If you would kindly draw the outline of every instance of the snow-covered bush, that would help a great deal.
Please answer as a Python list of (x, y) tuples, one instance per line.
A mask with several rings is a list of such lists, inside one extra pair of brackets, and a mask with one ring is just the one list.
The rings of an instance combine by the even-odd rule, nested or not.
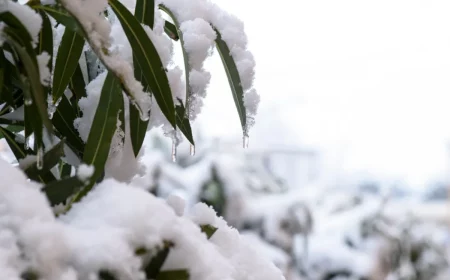
[[(153, 195), (144, 182), (145, 172), (140, 161), (145, 133), (153, 127), (161, 127), (173, 142), (173, 158), (183, 135), (190, 142), (192, 154), (195, 145), (190, 124), (200, 111), (210, 78), (209, 72), (202, 67), (215, 44), (222, 58), (243, 130), (245, 144), (260, 99), (252, 86), (254, 71), (254, 58), (248, 50), (242, 22), (207, 0), (32, 0), (26, 3), (9, 0), (0, 0), (0, 132), (18, 161), (17, 167), (0, 159), (0, 259), (1, 279), (118, 279), (283, 279), (281, 272), (272, 264), (247, 245), (237, 232), (205, 204), (196, 204), (186, 213), (183, 199), (173, 195), (164, 200)], [(184, 57), (184, 72), (172, 58), (174, 41), (180, 41)]]

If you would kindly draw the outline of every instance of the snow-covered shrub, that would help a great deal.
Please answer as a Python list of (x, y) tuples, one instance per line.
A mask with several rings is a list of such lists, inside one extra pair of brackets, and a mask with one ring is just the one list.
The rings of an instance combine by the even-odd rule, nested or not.
[[(245, 144), (255, 114), (259, 97), (253, 88), (254, 60), (248, 49), (242, 22), (207, 0), (31, 0), (24, 4), (9, 0), (0, 0), (0, 132), (18, 161), (17, 167), (0, 159), (0, 259), (1, 279), (81, 279), (127, 279), (283, 279), (282, 272), (247, 245), (237, 232), (205, 204), (196, 204), (185, 214), (184, 200), (173, 195), (164, 200), (153, 195), (144, 183), (145, 173), (139, 160), (143, 152), (141, 148), (146, 132), (152, 128), (163, 126), (165, 134), (173, 139), (173, 158), (183, 135), (190, 142), (192, 153), (195, 145), (190, 124), (200, 111), (211, 75), (202, 66), (215, 44), (222, 58), (243, 130)], [(184, 72), (172, 59), (173, 41), (180, 41), (184, 56)]]
[[(221, 55), (243, 130), (245, 143), (255, 114), (259, 98), (252, 86), (254, 75), (254, 62), (252, 54), (247, 50), (247, 41), (242, 22), (207, 0), (184, 1), (180, 0), (151, 1), (147, 0), (95, 0), (30, 1), (24, 5), (10, 0), (1, 0), (0, 4), (1, 42), (1, 93), (0, 129), (18, 160), (31, 179), (54, 184), (60, 178), (73, 181), (77, 178), (83, 190), (74, 198), (77, 202), (103, 177), (113, 177), (123, 181), (130, 180), (139, 170), (137, 161), (146, 132), (152, 128), (162, 126), (166, 135), (172, 138), (174, 160), (176, 156), (176, 148), (183, 136), (190, 142), (193, 153), (195, 144), (191, 124), (200, 110), (210, 78), (209, 72), (202, 67), (215, 44)], [(184, 73), (173, 59), (173, 45), (176, 40), (181, 42), (184, 58)], [(81, 163), (92, 167), (79, 169), (78, 176), (71, 176), (75, 167)]]

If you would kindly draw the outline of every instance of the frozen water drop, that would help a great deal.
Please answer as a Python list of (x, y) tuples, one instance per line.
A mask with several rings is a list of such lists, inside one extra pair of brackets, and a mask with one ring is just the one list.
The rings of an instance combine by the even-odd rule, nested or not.
[(176, 140), (172, 140), (172, 160), (175, 164), (176, 161), (176, 159), (177, 149)]
[(26, 97), (24, 101), (25, 105), (28, 106), (32, 105), (33, 103), (33, 101), (31, 97)]
[(53, 102), (52, 96), (49, 95), (47, 99), (48, 106), (47, 110), (49, 119), (52, 119), (54, 114), (55, 113), (58, 106), (62, 99), (62, 97), (61, 97), (55, 102)]
[(39, 147), (37, 153), (37, 157), (36, 166), (38, 170), (42, 170), (44, 165), (44, 151), (42, 147)]
[(140, 119), (143, 121), (148, 121), (150, 117), (150, 110), (143, 110), (139, 104), (134, 100), (132, 100), (131, 103), (138, 111), (140, 116)]
[(193, 156), (195, 155), (195, 146), (191, 144), (190, 147), (190, 155)]
[(243, 148), (248, 148), (249, 144), (249, 137), (248, 135), (244, 135), (243, 138)]

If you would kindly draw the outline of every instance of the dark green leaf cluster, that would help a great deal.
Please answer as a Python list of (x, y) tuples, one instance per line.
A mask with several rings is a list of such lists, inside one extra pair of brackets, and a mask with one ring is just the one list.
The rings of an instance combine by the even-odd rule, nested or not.
[[(32, 0), (26, 4), (39, 13), (43, 21), (37, 44), (33, 44), (32, 36), (18, 18), (9, 12), (0, 13), (0, 21), (4, 26), (2, 33), (4, 42), (0, 49), (0, 136), (5, 139), (23, 169), (30, 179), (44, 184), (43, 189), (52, 205), (76, 202), (84, 197), (104, 175), (104, 167), (108, 157), (112, 140), (117, 128), (117, 120), (121, 120), (122, 130), (125, 130), (125, 121), (129, 121), (129, 133), (134, 153), (137, 156), (142, 146), (149, 123), (148, 116), (142, 115), (133, 98), (134, 94), (125, 86), (124, 82), (114, 69), (109, 69), (107, 64), (103, 63), (107, 74), (101, 92), (99, 102), (86, 143), (80, 137), (74, 125), (74, 121), (83, 115), (77, 102), (86, 95), (86, 85), (100, 73), (89, 73), (93, 63), (101, 63), (101, 57), (96, 58), (95, 48), (85, 48), (92, 44), (80, 21), (61, 5), (43, 5), (37, 0)], [(189, 117), (189, 85), (187, 85), (186, 100), (185, 104), (179, 99), (174, 102), (167, 75), (155, 46), (144, 29), (143, 24), (153, 28), (156, 7), (153, 0), (137, 0), (134, 16), (119, 0), (109, 0), (109, 6), (120, 23), (132, 48), (135, 79), (143, 85), (144, 91), (153, 96), (162, 112), (173, 127), (179, 129), (191, 144), (195, 145)], [(240, 118), (242, 127), (246, 127), (246, 115), (243, 100), (243, 92), (238, 72), (229, 48), (218, 33), (216, 43), (228, 76), (234, 99)], [(174, 40), (182, 43), (187, 81), (189, 81), (189, 69), (187, 53), (184, 49), (183, 38), (179, 25), (170, 10), (163, 6), (159, 6), (174, 22), (165, 21), (164, 29), (167, 35)], [(47, 66), (53, 77), (48, 85), (42, 85), (38, 58), (44, 51), (50, 56)], [(92, 176), (86, 181), (79, 179), (74, 168), (80, 162), (95, 167)], [(58, 24), (66, 27), (54, 59), (54, 33)], [(129, 120), (125, 120), (124, 114), (125, 102), (130, 102)], [(83, 55), (86, 59), (87, 67), (79, 62)], [(124, 100), (122, 92), (129, 96), (129, 100)]]

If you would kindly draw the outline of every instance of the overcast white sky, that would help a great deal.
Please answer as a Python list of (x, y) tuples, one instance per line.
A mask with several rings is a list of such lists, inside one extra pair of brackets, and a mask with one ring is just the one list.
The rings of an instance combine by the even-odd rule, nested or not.
[[(308, 145), (318, 147), (323, 151), (329, 167), (345, 172), (364, 170), (380, 175), (394, 176), (405, 179), (414, 184), (419, 184), (443, 172), (447, 167), (449, 154), (447, 150), (450, 129), (450, 0), (316, 0), (312, 1), (298, 0), (259, 1), (253, 0), (213, 0), (218, 4), (239, 17), (244, 21), (250, 48), (256, 57), (256, 86), (262, 98), (257, 124), (251, 134), (251, 146), (269, 146), (275, 143), (299, 146)], [(209, 135), (223, 137), (227, 136), (240, 137), (239, 123), (219, 58), (215, 56), (209, 64), (213, 77), (204, 110), (199, 122), (206, 125)]]

